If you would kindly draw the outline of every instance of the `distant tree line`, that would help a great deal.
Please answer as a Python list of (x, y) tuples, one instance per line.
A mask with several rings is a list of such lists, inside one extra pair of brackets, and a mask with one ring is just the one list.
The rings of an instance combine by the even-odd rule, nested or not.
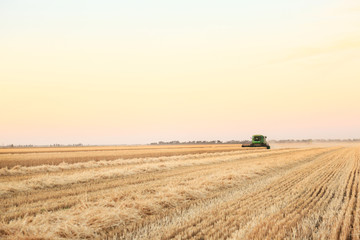
[(0, 146), (0, 148), (24, 148), (41, 147), (79, 147), (84, 146), (83, 144), (79, 143), (75, 144), (58, 144), (42, 145), (31, 145), (33, 144), (25, 145), (17, 145), (11, 144)]
[[(185, 142), (177, 141), (167, 141), (169, 142), (164, 141), (154, 142), (149, 145), (186, 145), (207, 144), (248, 144), (252, 142), (248, 140), (234, 140), (226, 141), (214, 140), (212, 141), (183, 141)], [(275, 143), (302, 143), (321, 142), (360, 142), (360, 139), (302, 139), (298, 140), (290, 139), (286, 139), (284, 140), (271, 140), (268, 142)]]
[(287, 139), (285, 140), (271, 140), (268, 142), (277, 143), (303, 143), (320, 142), (360, 142), (360, 139), (307, 139), (297, 140), (291, 139)]
[(48, 146), (50, 147), (78, 147), (85, 146), (81, 143), (76, 143), (78, 144), (70, 144), (66, 145), (62, 144), (54, 144)]
[(277, 143), (310, 143), (318, 140), (308, 139), (295, 140), (293, 139), (287, 139), (285, 140), (271, 140), (268, 142)]
[(206, 144), (244, 144), (249, 143), (251, 142), (247, 140), (241, 141), (235, 140), (227, 141), (214, 140), (210, 141), (186, 141), (182, 142), (178, 141), (168, 141), (170, 142), (161, 141), (152, 143), (149, 145), (187, 145)]

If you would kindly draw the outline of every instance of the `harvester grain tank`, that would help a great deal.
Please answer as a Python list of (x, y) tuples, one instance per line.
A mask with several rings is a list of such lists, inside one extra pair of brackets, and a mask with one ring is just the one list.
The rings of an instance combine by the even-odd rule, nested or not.
[(270, 149), (270, 145), (268, 143), (266, 139), (268, 137), (261, 135), (254, 135), (252, 136), (252, 140), (251, 144), (243, 144), (242, 147), (267, 147), (265, 148)]

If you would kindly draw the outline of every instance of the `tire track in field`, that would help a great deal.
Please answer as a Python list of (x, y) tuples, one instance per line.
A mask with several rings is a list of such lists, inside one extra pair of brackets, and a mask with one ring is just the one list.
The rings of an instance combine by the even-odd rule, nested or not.
[[(217, 226), (221, 225), (222, 229), (224, 226), (218, 222), (225, 221), (229, 223), (233, 222), (237, 224), (241, 224), (235, 221), (237, 217), (242, 216), (242, 221), (245, 222), (250, 215), (248, 210), (242, 210), (247, 208), (251, 205), (252, 208), (258, 208), (265, 205), (261, 201), (265, 198), (273, 197), (275, 195), (281, 195), (289, 190), (292, 185), (295, 181), (290, 181), (289, 184), (285, 184), (283, 187), (281, 184), (277, 185), (281, 187), (271, 189), (267, 189), (266, 192), (271, 190), (270, 195), (260, 195), (257, 197), (250, 196), (245, 198), (241, 200), (240, 205), (238, 201), (231, 205), (226, 206), (227, 212), (223, 214), (222, 219), (216, 219), (209, 223), (207, 227), (202, 226), (196, 231), (191, 233), (192, 236), (185, 236), (188, 237), (195, 237), (194, 233), (198, 234), (199, 233), (203, 235), (210, 236), (218, 238), (222, 238), (220, 234), (225, 231), (220, 231), (215, 227), (215, 221)], [(297, 175), (295, 179), (297, 180), (302, 179)], [(226, 228), (233, 229), (225, 224), (224, 224)], [(209, 221), (204, 220), (205, 223)], [(235, 209), (241, 209), (237, 211)], [(214, 236), (212, 234), (217, 234)]]
[(204, 213), (204, 217), (202, 216), (188, 223), (166, 237), (164, 238), (200, 238), (205, 236), (207, 237), (220, 238), (220, 239), (228, 237), (231, 232), (226, 231), (226, 229), (218, 229), (224, 226), (232, 231), (238, 228), (252, 217), (248, 208), (256, 209), (262, 206), (270, 207), (272, 203), (266, 202), (264, 204), (264, 199), (275, 199), (288, 191), (297, 183), (304, 179), (311, 170), (326, 163), (326, 160), (331, 160), (333, 156), (339, 154), (338, 151), (335, 153), (331, 153), (317, 159), (310, 165), (294, 173), (289, 173), (281, 180), (271, 184), (256, 194), (251, 194), (238, 199), (231, 203), (227, 203), (223, 206), (218, 206), (221, 210), (220, 212), (212, 210), (211, 212)]
[[(356, 205), (354, 209), (353, 215), (354, 219), (353, 226), (353, 231), (351, 237), (355, 240), (359, 240), (360, 238), (360, 199), (359, 195), (357, 195), (357, 200)], [(360, 148), (358, 148), (355, 154), (355, 158), (358, 164), (360, 164)], [(360, 188), (359, 182), (358, 182), (356, 191), (358, 192), (356, 193), (359, 194)], [(360, 171), (358, 168), (357, 174), (360, 175)]]
[(359, 178), (359, 165), (358, 161), (355, 161), (355, 168), (353, 180), (351, 189), (349, 195), (349, 203), (345, 212), (345, 218), (343, 224), (342, 230), (340, 236), (341, 239), (352, 239), (354, 224), (353, 226), (354, 220), (354, 215), (356, 211), (356, 203), (358, 198)]
[(359, 167), (358, 150), (353, 156), (354, 161), (353, 165), (353, 169), (349, 175), (348, 181), (347, 181), (345, 190), (343, 194), (342, 204), (340, 212), (340, 217), (333, 232), (332, 237), (338, 239), (352, 239), (354, 235), (360, 235), (354, 231), (354, 220), (356, 212), (356, 207), (358, 199), (359, 179)]
[[(339, 161), (339, 158), (334, 158), (333, 164), (325, 165), (309, 176), (315, 178), (310, 178), (313, 183), (317, 184), (309, 188), (310, 191), (302, 192), (298, 193), (297, 197), (295, 197), (293, 201), (280, 211), (264, 219), (247, 235), (246, 239), (260, 238), (267, 239), (284, 239), (292, 227), (296, 226), (297, 223), (306, 216), (319, 209), (328, 205), (334, 197), (337, 190), (338, 189), (330, 187), (338, 177), (335, 175), (341, 175), (340, 170), (346, 168), (346, 161)], [(319, 179), (318, 176), (322, 176)]]
[[(329, 196), (325, 195), (326, 191), (326, 184), (332, 179), (334, 175), (337, 171), (332, 171), (330, 172), (325, 172), (321, 174), (316, 174), (314, 181), (318, 182), (320, 186), (307, 189), (305, 193), (298, 193), (295, 195), (296, 197), (292, 196), (292, 200), (288, 203), (289, 208), (292, 209), (290, 213), (284, 212), (277, 214), (281, 217), (274, 221), (270, 217), (272, 225), (269, 220), (264, 222), (268, 224), (266, 230), (271, 227), (267, 234), (259, 234), (259, 231), (255, 236), (245, 237), (248, 239), (258, 238), (267, 239), (283, 239), (283, 236), (273, 236), (270, 234), (277, 234), (281, 233), (281, 229), (288, 225), (292, 222), (294, 223), (301, 218), (302, 214), (309, 211), (310, 208), (316, 204), (320, 200), (326, 199)], [(231, 232), (229, 234), (221, 237), (222, 238), (226, 238), (230, 236)], [(300, 202), (298, 202), (299, 196), (301, 196)], [(281, 218), (285, 215), (285, 219)], [(318, 172), (322, 172), (319, 169)], [(284, 192), (285, 195), (288, 192)], [(306, 198), (303, 201), (302, 198)], [(330, 167), (329, 165), (325, 168)]]

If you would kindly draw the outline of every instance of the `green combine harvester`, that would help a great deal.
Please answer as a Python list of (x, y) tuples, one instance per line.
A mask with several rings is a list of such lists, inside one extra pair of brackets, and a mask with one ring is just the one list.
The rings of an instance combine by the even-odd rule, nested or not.
[(262, 135), (253, 135), (252, 138), (252, 143), (250, 144), (243, 144), (242, 147), (267, 147), (265, 148), (270, 149), (270, 146), (266, 140), (267, 137)]

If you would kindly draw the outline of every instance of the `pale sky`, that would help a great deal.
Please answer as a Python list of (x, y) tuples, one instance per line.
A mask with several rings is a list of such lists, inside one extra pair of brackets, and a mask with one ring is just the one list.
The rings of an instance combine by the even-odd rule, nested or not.
[(283, 0), (223, 1), (196, 0), (172, 1), (74, 1), (70, 0), (48, 1), (28, 1), (0, 0), (0, 144), (70, 144), (74, 143), (93, 144), (141, 144), (159, 141), (226, 140), (239, 140), (248, 139), (254, 134), (265, 134), (270, 139), (339, 138), (360, 138), (360, 3), (356, 0), (319, 0), (287, 1)]

